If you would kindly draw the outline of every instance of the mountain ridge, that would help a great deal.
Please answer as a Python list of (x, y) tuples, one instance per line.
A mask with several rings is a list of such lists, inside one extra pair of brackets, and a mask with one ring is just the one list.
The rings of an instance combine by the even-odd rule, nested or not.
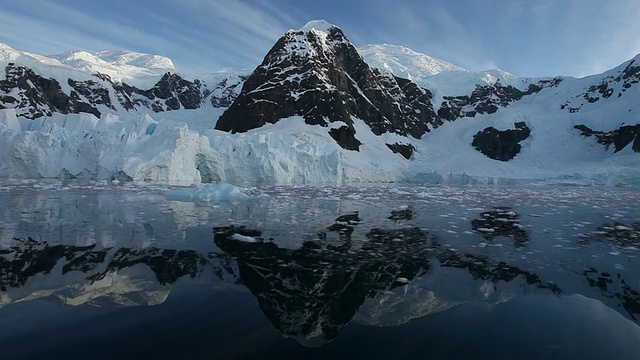
[[(422, 78), (420, 84), (369, 64), (338, 27), (324, 22), (312, 22), (301, 30), (290, 30), (276, 44), (253, 73), (239, 71), (192, 77), (169, 71), (156, 75), (148, 87), (137, 87), (99, 72), (82, 71), (71, 66), (85, 66), (87, 54), (74, 52), (82, 61), (63, 64), (57, 60), (0, 46), (0, 63), (5, 70), (0, 79), (0, 129), (5, 140), (0, 146), (0, 167), (7, 177), (70, 177), (147, 181), (333, 183), (406, 181), (419, 182), (516, 181), (554, 179), (586, 179), (596, 184), (633, 184), (640, 167), (638, 155), (640, 112), (635, 90), (640, 87), (640, 55), (603, 74), (586, 77), (519, 78), (498, 70), (474, 73), (453, 68)], [(127, 65), (125, 59), (157, 59), (143, 54), (105, 53)], [(42, 148), (42, 137), (47, 137), (59, 145)], [(395, 57), (397, 65), (408, 58)], [(151, 152), (144, 147), (164, 150)]]
[[(344, 123), (341, 127), (333, 128), (328, 132), (345, 149), (358, 150), (360, 143), (356, 136), (352, 118), (363, 119), (376, 135), (388, 132), (419, 138), (432, 127), (441, 125), (430, 102), (431, 95), (427, 90), (421, 89), (408, 80), (404, 81), (376, 72), (367, 65), (339, 28), (325, 22), (308, 24), (300, 30), (287, 32), (268, 53), (262, 63), (247, 79), (236, 101), (225, 111), (216, 124), (216, 129), (234, 132), (243, 132), (293, 116), (302, 116), (307, 124), (326, 127), (331, 123)], [(319, 23), (323, 30), (315, 29)]]

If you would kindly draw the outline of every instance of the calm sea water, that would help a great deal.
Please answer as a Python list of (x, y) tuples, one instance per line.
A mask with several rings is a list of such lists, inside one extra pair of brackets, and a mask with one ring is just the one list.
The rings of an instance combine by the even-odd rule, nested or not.
[(411, 359), (416, 358), (485, 359), (637, 359), (640, 345), (640, 190), (584, 187), (428, 187), (387, 185), (360, 187), (242, 187), (252, 198), (231, 202), (170, 202), (162, 196), (168, 187), (145, 185), (67, 184), (39, 182), (0, 183), (0, 345), (3, 359), (58, 358), (62, 359), (169, 358), (198, 358)]

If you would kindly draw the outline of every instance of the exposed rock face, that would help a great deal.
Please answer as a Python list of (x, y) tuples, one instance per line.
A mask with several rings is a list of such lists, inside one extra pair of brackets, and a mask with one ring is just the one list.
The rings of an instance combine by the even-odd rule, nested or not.
[(505, 86), (497, 82), (492, 85), (477, 85), (475, 90), (470, 95), (456, 96), (445, 96), (441, 107), (438, 111), (438, 115), (445, 120), (452, 121), (464, 117), (474, 117), (478, 114), (490, 114), (494, 113), (500, 108), (507, 107), (510, 103), (520, 100), (522, 97), (540, 92), (543, 88), (557, 86), (563, 79), (558, 77), (551, 80), (542, 80), (535, 84), (530, 84), (526, 91), (522, 91), (510, 85)]
[(55, 112), (66, 114), (84, 112), (91, 113), (99, 117), (101, 112), (92, 104), (81, 100), (80, 96), (87, 98), (88, 93), (93, 93), (89, 97), (106, 105), (110, 106), (110, 101), (105, 101), (103, 91), (91, 92), (96, 83), (69, 82), (75, 91), (70, 94), (63, 93), (60, 83), (54, 78), (44, 78), (38, 75), (30, 68), (9, 63), (5, 69), (5, 79), (0, 81), (0, 90), (3, 94), (0, 98), (0, 109), (7, 108), (15, 108), (17, 115), (32, 119), (44, 116), (50, 116)]
[(520, 142), (526, 139), (530, 134), (530, 130), (525, 122), (515, 123), (515, 129), (511, 129), (502, 131), (496, 129), (492, 127), (488, 127), (474, 135), (472, 146), (479, 151), (488, 157), (495, 160), (506, 161), (513, 159), (521, 150)]
[(338, 27), (332, 26), (327, 30), (289, 31), (278, 41), (247, 80), (238, 98), (221, 117), (216, 125), (216, 129), (233, 132), (243, 132), (293, 116), (301, 116), (307, 124), (325, 126), (332, 122), (343, 122), (347, 128), (331, 132), (332, 136), (344, 149), (357, 150), (357, 136), (353, 122), (354, 118), (362, 119), (376, 135), (388, 132), (419, 138), (432, 127), (438, 126), (440, 122), (431, 103), (431, 94), (408, 80), (400, 79), (370, 68)]
[(620, 76), (617, 77), (613, 80), (618, 81), (623, 81), (623, 92), (632, 87), (632, 85), (640, 83), (640, 65), (636, 65), (635, 60), (631, 60)]
[(175, 74), (167, 73), (156, 83), (154, 87), (144, 92), (150, 100), (159, 99), (165, 100), (166, 110), (177, 110), (181, 108), (188, 109), (194, 109), (198, 108), (203, 104), (202, 85), (198, 79), (192, 82), (186, 80)]
[(640, 153), (640, 124), (638, 125), (630, 125), (622, 126), (615, 130), (607, 132), (599, 131), (595, 131), (584, 125), (577, 125), (573, 127), (580, 131), (582, 136), (586, 137), (595, 136), (597, 140), (597, 142), (603, 145), (608, 149), (613, 143), (615, 153), (620, 151), (633, 142), (632, 148), (635, 153)]
[(414, 146), (410, 144), (405, 144), (397, 143), (398, 142), (391, 144), (386, 144), (394, 153), (398, 153), (407, 159), (410, 159), (413, 154), (416, 150)]
[(622, 97), (624, 93), (634, 85), (640, 83), (640, 65), (635, 65), (637, 60), (631, 60), (623, 70), (618, 72), (617, 76), (611, 75), (604, 77), (600, 83), (592, 86), (588, 87), (584, 93), (576, 95), (575, 100), (572, 99), (561, 105), (561, 109), (565, 109), (572, 113), (578, 113), (586, 101), (588, 103), (595, 103), (602, 99), (607, 99), (611, 97), (618, 88), (616, 97)]
[(355, 128), (347, 126), (341, 126), (343, 127), (335, 128), (329, 130), (329, 135), (345, 149), (350, 150), (358, 151), (359, 147), (362, 143), (355, 137)]
[(185, 109), (196, 109), (204, 106), (207, 98), (214, 107), (225, 107), (235, 100), (238, 87), (242, 85), (243, 77), (233, 80), (225, 79), (211, 91), (201, 80), (188, 81), (176, 74), (166, 73), (152, 88), (144, 90), (124, 83), (114, 83), (108, 75), (97, 73), (93, 74), (96, 80), (86, 80), (64, 79), (70, 90), (64, 90), (58, 79), (44, 77), (35, 73), (32, 69), (10, 63), (5, 68), (5, 79), (0, 81), (0, 109), (9, 108), (15, 109), (18, 116), (34, 119), (44, 116), (50, 116), (54, 113), (68, 114), (85, 112), (100, 117), (103, 112), (117, 112), (116, 103), (127, 111), (148, 109), (157, 112)]
[(234, 102), (238, 95), (243, 85), (247, 78), (246, 76), (240, 76), (236, 77), (228, 77), (222, 80), (216, 87), (211, 90), (210, 101), (211, 105), (216, 108), (227, 108)]
[(117, 93), (118, 99), (125, 109), (130, 110), (140, 108), (149, 108), (155, 112), (159, 112), (183, 109), (194, 109), (198, 108), (204, 104), (204, 97), (209, 94), (203, 91), (203, 84), (197, 80), (193, 82), (188, 81), (175, 74), (166, 73), (153, 87), (147, 90), (142, 90), (124, 83), (120, 84), (112, 84)]

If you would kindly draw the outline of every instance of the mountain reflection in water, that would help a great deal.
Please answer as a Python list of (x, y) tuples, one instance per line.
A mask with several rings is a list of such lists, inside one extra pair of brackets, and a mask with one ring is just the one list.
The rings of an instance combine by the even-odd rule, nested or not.
[[(558, 232), (552, 224), (542, 230), (533, 226), (543, 215), (530, 213), (523, 215), (513, 207), (500, 206), (466, 211), (470, 216), (451, 221), (451, 214), (431, 215), (431, 219), (443, 218), (430, 229), (419, 204), (389, 208), (383, 213), (368, 210), (343, 212), (314, 232), (287, 233), (298, 241), (283, 241), (271, 228), (266, 230), (254, 225), (229, 224), (209, 228), (204, 244), (187, 243), (144, 246), (107, 245), (101, 244), (73, 245), (27, 237), (16, 237), (0, 246), (0, 313), (10, 314), (18, 306), (41, 298), (73, 306), (94, 305), (103, 307), (164, 306), (173, 292), (189, 286), (213, 289), (220, 298), (237, 291), (251, 293), (264, 317), (281, 336), (294, 339), (301, 344), (329, 351), (351, 337), (358, 336), (354, 329), (370, 338), (403, 336), (414, 338), (418, 327), (437, 322), (444, 330), (466, 332), (454, 324), (461, 314), (466, 314), (459, 326), (500, 309), (520, 309), (540, 303), (530, 314), (518, 313), (517, 317), (528, 320), (546, 306), (550, 306), (549, 314), (572, 302), (574, 311), (594, 311), (594, 321), (607, 312), (617, 312), (618, 319), (609, 314), (596, 324), (615, 323), (631, 337), (640, 336), (640, 285), (632, 260), (640, 244), (640, 227), (637, 222), (615, 221), (568, 223), (580, 232), (547, 248), (540, 244)], [(501, 318), (504, 324), (492, 331), (503, 336), (507, 328), (522, 326)], [(279, 350), (285, 356), (310, 354), (283, 345)], [(155, 236), (153, 227), (145, 221), (144, 236)], [(457, 230), (458, 239), (442, 228), (443, 224)], [(576, 317), (573, 322), (587, 321), (567, 312), (566, 319)], [(0, 341), (13, 338), (0, 332)], [(629, 260), (624, 262), (620, 252), (626, 252)], [(584, 331), (594, 336), (595, 328)], [(557, 269), (547, 269), (552, 263)]]
[[(356, 213), (341, 216), (327, 229), (341, 234), (338, 243), (326, 242), (327, 233), (320, 233), (317, 240), (304, 242), (301, 248), (293, 250), (281, 248), (271, 241), (263, 239), (260, 231), (233, 226), (216, 228), (214, 237), (216, 245), (237, 262), (241, 281), (258, 299), (261, 308), (276, 328), (284, 335), (307, 339), (314, 338), (333, 339), (346, 324), (350, 322), (366, 299), (390, 292), (429, 272), (431, 262), (437, 262), (440, 267), (464, 269), (474, 280), (495, 285), (499, 282), (508, 282), (518, 279), (527, 285), (561, 295), (561, 289), (553, 283), (541, 280), (537, 275), (507, 264), (472, 254), (458, 254), (443, 247), (434, 236), (418, 228), (382, 229), (372, 228), (366, 235), (366, 240), (357, 247), (352, 246), (351, 235), (360, 218)], [(252, 238), (255, 242), (236, 241), (235, 234)]]

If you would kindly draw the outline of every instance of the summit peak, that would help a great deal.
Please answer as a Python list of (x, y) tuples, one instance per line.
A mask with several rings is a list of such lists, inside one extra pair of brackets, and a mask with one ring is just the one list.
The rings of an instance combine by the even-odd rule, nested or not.
[(320, 19), (316, 20), (312, 20), (310, 21), (297, 31), (308, 32), (312, 30), (315, 30), (328, 33), (330, 29), (337, 26), (330, 23), (323, 19)]

